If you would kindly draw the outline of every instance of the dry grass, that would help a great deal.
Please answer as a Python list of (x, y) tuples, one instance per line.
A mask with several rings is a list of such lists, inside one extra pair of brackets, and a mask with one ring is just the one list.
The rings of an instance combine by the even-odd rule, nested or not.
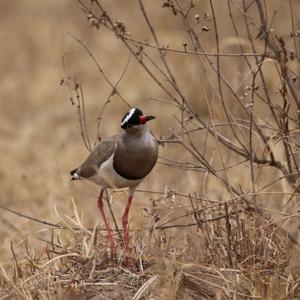
[(75, 208), (74, 213), (75, 217), (63, 223), (64, 229), (48, 227), (48, 232), (41, 241), (44, 245), (44, 249), (40, 251), (33, 250), (25, 240), (20, 247), (22, 251), (17, 257), (12, 247), (13, 257), (12, 262), (8, 268), (1, 270), (1, 297), (6, 298), (27, 298), (90, 299), (96, 296), (100, 299), (182, 299), (295, 299), (300, 292), (298, 270), (293, 257), (293, 249), (298, 250), (298, 246), (293, 243), (280, 228), (252, 209), (230, 203), (226, 206), (202, 202), (204, 208), (192, 213), (197, 222), (191, 227), (184, 225), (177, 233), (177, 239), (167, 239), (168, 230), (157, 229), (162, 225), (154, 223), (152, 228), (144, 231), (133, 232), (131, 237), (132, 265), (130, 270), (122, 266), (123, 255), (120, 244), (117, 258), (113, 260), (109, 258), (107, 240), (103, 231), (83, 227)]
[[(284, 74), (286, 69), (295, 73), (295, 88), (299, 89), (299, 59), (291, 57), (299, 47), (300, 5), (298, 1), (266, 0), (268, 33), (281, 52), (276, 57), (276, 49), (268, 56), (259, 64), (254, 56), (241, 55), (253, 52), (253, 45), (259, 55), (265, 51), (266, 41), (261, 33), (260, 38), (250, 40), (259, 33), (260, 17), (253, 1), (195, 1), (195, 7), (189, 7), (190, 1), (156, 1), (140, 6), (138, 1), (100, 1), (113, 21), (120, 20), (114, 30), (105, 28), (105, 24), (84, 12), (79, 2), (70, 0), (24, 1), (11, 0), (0, 2), (1, 26), (0, 41), (3, 46), (1, 57), (0, 149), (1, 153), (0, 176), (1, 203), (0, 214), (0, 299), (92, 299), (296, 299), (300, 297), (300, 274), (298, 237), (299, 225), (299, 168), (299, 123), (293, 93)], [(76, 113), (69, 100), (71, 92), (65, 84), (75, 79), (83, 86), (88, 133), (92, 141), (96, 134), (106, 137), (119, 131), (119, 119), (127, 109), (120, 95), (131, 105), (157, 116), (151, 127), (155, 135), (167, 141), (160, 149), (160, 162), (135, 195), (130, 222), (130, 243), (133, 267), (130, 271), (123, 265), (124, 254), (117, 232), (118, 256), (114, 262), (109, 257), (107, 236), (101, 225), (95, 201), (99, 191), (95, 185), (86, 182), (70, 183), (68, 173), (88, 154), (81, 139)], [(224, 136), (239, 148), (243, 144), (248, 151), (267, 163), (261, 163), (241, 156), (222, 144), (216, 134)], [(118, 221), (122, 215), (126, 192), (113, 193), (112, 207)], [(198, 36), (205, 53), (192, 43), (188, 33), (198, 29)], [(114, 88), (108, 84), (86, 50), (90, 50)], [(173, 12), (179, 2), (187, 14), (186, 20)], [(160, 51), (146, 21), (147, 16), (162, 46)], [(251, 127), (250, 122), (257, 122), (266, 141)], [(143, 69), (141, 62), (146, 64), (163, 89)], [(107, 100), (100, 126), (97, 131), (97, 118)], [(131, 54), (127, 68), (129, 53), (124, 40), (138, 52)], [(238, 55), (215, 57), (216, 52)], [(279, 164), (270, 163), (271, 151)], [(243, 4), (250, 5), (246, 14), (242, 13)], [(144, 48), (135, 48), (131, 43), (140, 43)], [(227, 85), (219, 81), (221, 75), (225, 77)], [(122, 32), (122, 23), (130, 33)], [(188, 19), (193, 25), (188, 32)], [(249, 106), (253, 118), (247, 116)], [(272, 101), (268, 105), (266, 93)], [(64, 66), (60, 61), (64, 53)], [(283, 126), (287, 121), (289, 129)]]

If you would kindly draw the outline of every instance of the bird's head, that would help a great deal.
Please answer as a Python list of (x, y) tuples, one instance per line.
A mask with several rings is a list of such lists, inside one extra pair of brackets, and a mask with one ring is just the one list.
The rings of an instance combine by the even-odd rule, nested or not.
[(122, 119), (121, 124), (121, 128), (125, 130), (135, 129), (138, 130), (142, 128), (148, 121), (155, 119), (155, 117), (150, 115), (144, 115), (142, 111), (140, 109), (136, 108), (131, 108), (124, 116)]

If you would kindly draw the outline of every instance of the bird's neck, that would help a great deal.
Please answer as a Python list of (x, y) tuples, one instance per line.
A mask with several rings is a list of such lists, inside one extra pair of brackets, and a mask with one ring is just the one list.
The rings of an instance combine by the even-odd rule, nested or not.
[(125, 135), (127, 135), (129, 137), (133, 137), (138, 138), (151, 133), (147, 125), (146, 124), (141, 126), (129, 128), (125, 130)]

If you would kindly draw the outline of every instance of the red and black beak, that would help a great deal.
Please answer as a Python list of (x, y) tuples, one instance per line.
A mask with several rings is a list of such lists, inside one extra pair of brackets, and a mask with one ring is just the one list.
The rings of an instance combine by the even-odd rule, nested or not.
[(150, 116), (144, 115), (140, 116), (139, 117), (140, 123), (143, 124), (144, 124), (151, 120), (156, 119), (154, 116), (148, 115)]

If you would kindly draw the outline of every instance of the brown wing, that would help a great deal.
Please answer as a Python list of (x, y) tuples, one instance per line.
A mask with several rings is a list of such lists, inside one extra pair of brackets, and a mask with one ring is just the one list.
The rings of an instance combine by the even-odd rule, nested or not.
[(103, 141), (99, 144), (96, 147), (84, 162), (76, 171), (77, 175), (84, 178), (89, 178), (95, 175), (96, 175), (97, 171), (102, 163), (106, 161), (113, 153), (115, 149), (118, 136), (116, 135), (115, 135)]

